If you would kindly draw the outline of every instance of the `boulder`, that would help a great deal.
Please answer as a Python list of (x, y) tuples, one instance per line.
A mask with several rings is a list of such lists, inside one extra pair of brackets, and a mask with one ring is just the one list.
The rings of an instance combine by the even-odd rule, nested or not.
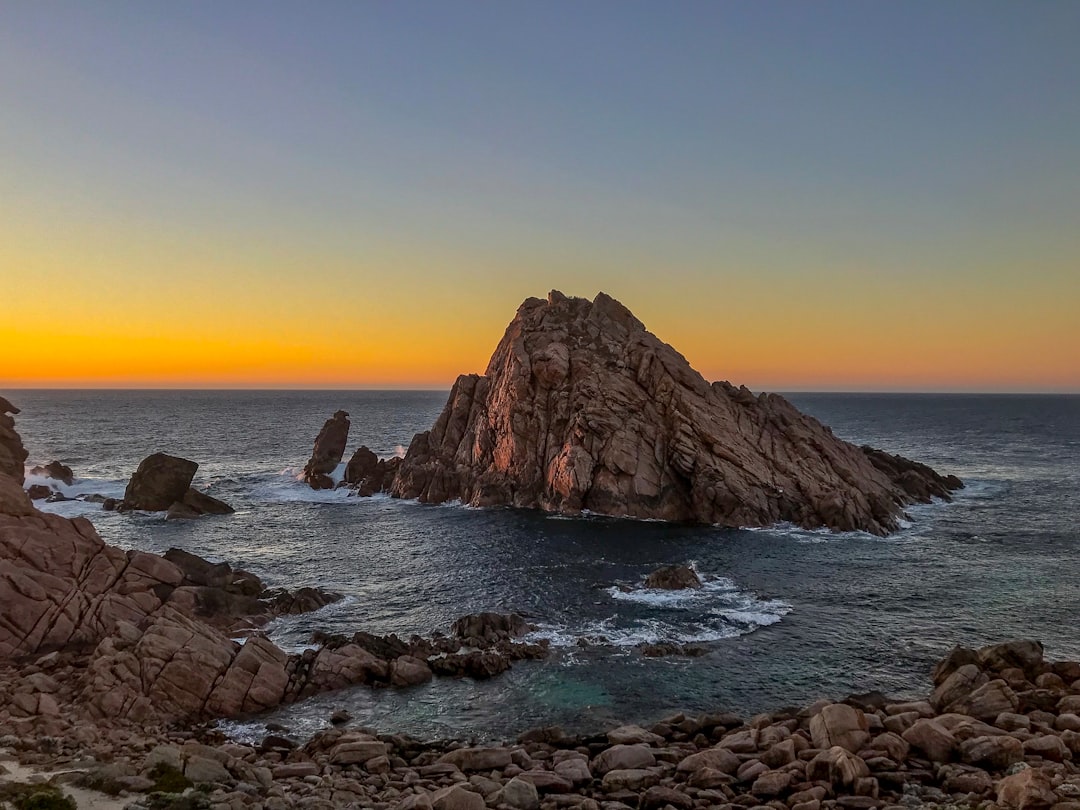
[(1059, 800), (1053, 790), (1051, 778), (1043, 769), (1026, 768), (1004, 778), (997, 785), (997, 803), (1003, 807), (1013, 810), (1035, 810), (1052, 806)]
[(1016, 694), (1004, 681), (999, 679), (983, 684), (968, 694), (946, 706), (947, 711), (970, 715), (984, 721), (991, 722), (1002, 713), (1013, 713), (1019, 708), (1020, 702)]
[(540, 802), (537, 788), (532, 782), (519, 777), (515, 777), (505, 784), (498, 794), (498, 801), (516, 810), (539, 810)]
[(967, 764), (995, 771), (1003, 771), (1013, 764), (1024, 760), (1024, 747), (1019, 740), (1007, 735), (973, 737), (963, 741), (959, 745), (960, 759)]
[(668, 565), (660, 568), (648, 575), (645, 581), (645, 587), (651, 589), (675, 590), (690, 589), (697, 589), (702, 587), (702, 583), (696, 572), (688, 565)]
[(162, 453), (155, 453), (142, 461), (128, 483), (123, 500), (124, 508), (147, 511), (167, 511), (174, 503), (183, 501), (198, 467), (198, 463)]
[(677, 766), (677, 771), (681, 773), (692, 773), (707, 768), (715, 770), (725, 774), (735, 774), (741, 763), (739, 757), (728, 748), (712, 748), (686, 756), (680, 760)]
[(810, 730), (814, 746), (821, 749), (825, 749), (838, 746), (852, 753), (856, 753), (866, 747), (870, 740), (867, 717), (864, 712), (846, 704), (829, 704), (810, 719)]
[(817, 754), (807, 765), (807, 778), (812, 781), (823, 781), (831, 783), (836, 788), (853, 788), (857, 780), (870, 776), (870, 771), (864, 760), (838, 746), (834, 746)]
[(509, 749), (498, 747), (474, 747), (456, 749), (445, 754), (439, 758), (439, 762), (451, 764), (463, 771), (480, 771), (501, 770), (511, 764), (511, 755)]
[(1042, 673), (1044, 666), (1044, 648), (1040, 642), (1032, 640), (1017, 640), (988, 646), (979, 649), (977, 655), (983, 669), (998, 672), (1011, 668), (1017, 668), (1023, 671), (1029, 680), (1033, 681)]
[(27, 488), (26, 492), (31, 500), (43, 500), (49, 498), (53, 494), (53, 490), (48, 485), (35, 484)]
[(316, 438), (312, 455), (304, 469), (302, 479), (314, 489), (331, 489), (335, 485), (330, 475), (341, 462), (347, 442), (350, 426), (347, 412), (339, 410), (326, 422)]
[(850, 445), (776, 394), (756, 395), (725, 382), (707, 383), (675, 349), (656, 338), (620, 303), (600, 292), (592, 302), (552, 291), (546, 300), (530, 298), (522, 304), (482, 375), (459, 376), (434, 427), (414, 438), (388, 490), (393, 496), (435, 503), (456, 500), (475, 506), (509, 505), (575, 515), (586, 510), (599, 514), (711, 524), (730, 527), (770, 525), (785, 521), (808, 528), (859, 529), (882, 535), (897, 528), (904, 505), (936, 497), (947, 499), (960, 482), (916, 463), (872, 449)]
[(181, 502), (201, 515), (223, 515), (232, 514), (236, 511), (224, 502), (194, 488), (189, 487)]
[(628, 770), (648, 768), (656, 764), (655, 756), (648, 746), (641, 744), (633, 745), (615, 745), (608, 748), (596, 756), (592, 763), (592, 772), (602, 775), (614, 770)]
[(460, 617), (452, 624), (451, 631), (456, 637), (466, 640), (481, 642), (486, 645), (519, 638), (525, 635), (533, 628), (518, 614), (501, 614), (493, 612), (481, 612)]
[(923, 718), (918, 720), (909, 728), (902, 733), (902, 738), (912, 746), (922, 752), (931, 762), (942, 763), (950, 761), (957, 746), (957, 741), (953, 734), (935, 719)]
[(391, 685), (399, 687), (419, 685), (430, 681), (433, 676), (432, 670), (425, 661), (414, 657), (406, 655), (395, 659), (390, 665), (390, 679)]
[(459, 784), (435, 791), (431, 798), (431, 807), (435, 810), (486, 810), (486, 804), (483, 797), (479, 794), (471, 791)]

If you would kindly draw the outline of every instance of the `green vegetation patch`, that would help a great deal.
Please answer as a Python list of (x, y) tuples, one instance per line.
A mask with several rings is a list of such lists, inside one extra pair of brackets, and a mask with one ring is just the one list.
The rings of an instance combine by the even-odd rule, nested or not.
[(180, 770), (164, 762), (159, 762), (149, 772), (147, 777), (155, 782), (152, 792), (173, 793), (181, 793), (193, 784)]
[(64, 794), (57, 786), (47, 783), (22, 783), (11, 782), (0, 784), (0, 805), (5, 806), (9, 805), (19, 810), (77, 810), (77, 804), (73, 798)]

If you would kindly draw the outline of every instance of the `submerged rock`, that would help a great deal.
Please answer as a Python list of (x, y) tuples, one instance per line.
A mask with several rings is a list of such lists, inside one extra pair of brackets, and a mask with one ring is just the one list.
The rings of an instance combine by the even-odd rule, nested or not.
[(696, 572), (691, 567), (684, 565), (668, 565), (660, 568), (648, 575), (645, 581), (645, 587), (651, 589), (675, 590), (692, 589), (698, 589), (702, 587), (702, 583)]
[(74, 475), (72, 469), (68, 466), (63, 464), (59, 461), (54, 460), (43, 466), (36, 466), (31, 469), (31, 474), (38, 475), (60, 481), (66, 485), (71, 486), (74, 481)]
[(346, 447), (350, 426), (347, 412), (339, 410), (326, 422), (316, 438), (312, 455), (305, 467), (302, 478), (314, 489), (332, 489), (335, 485), (330, 475), (341, 461)]
[(904, 505), (937, 497), (947, 499), (960, 480), (942, 477), (924, 465), (837, 439), (829, 429), (776, 394), (756, 395), (725, 382), (707, 383), (675, 349), (656, 338), (623, 305), (601, 292), (592, 302), (553, 291), (546, 301), (532, 298), (523, 302), (483, 374), (459, 376), (433, 429), (416, 435), (389, 488), (391, 495), (436, 503), (457, 499), (474, 506), (509, 505), (572, 514), (588, 511), (607, 515), (715, 524), (730, 527), (768, 525), (786, 521), (804, 527), (884, 533), (897, 529)]

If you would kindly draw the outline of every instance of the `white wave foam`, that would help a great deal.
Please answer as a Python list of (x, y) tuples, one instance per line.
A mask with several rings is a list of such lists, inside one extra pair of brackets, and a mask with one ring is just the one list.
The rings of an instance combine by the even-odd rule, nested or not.
[[(792, 610), (792, 605), (782, 600), (762, 598), (748, 591), (741, 590), (732, 579), (724, 577), (707, 577), (702, 588), (671, 591), (640, 588), (628, 591), (615, 587), (605, 590), (615, 602), (629, 603), (659, 611), (660, 615), (641, 617), (626, 617), (617, 613), (604, 619), (577, 626), (554, 624), (541, 624), (528, 638), (532, 641), (546, 640), (554, 647), (573, 648), (584, 638), (589, 644), (623, 647), (669, 642), (682, 644), (711, 642), (748, 634), (759, 628), (777, 623)], [(692, 609), (705, 612), (692, 620), (680, 622), (679, 617)]]
[(38, 511), (69, 517), (82, 516), (102, 512), (100, 502), (82, 500), (91, 495), (100, 495), (107, 498), (122, 498), (126, 487), (126, 481), (115, 479), (87, 478), (75, 478), (70, 485), (43, 475), (32, 474), (28, 466), (25, 471), (25, 489), (37, 485), (45, 486), (69, 499), (62, 501), (48, 502), (42, 499), (33, 502)]
[(702, 587), (698, 589), (691, 588), (678, 590), (652, 589), (640, 587), (627, 590), (619, 586), (614, 586), (605, 590), (613, 599), (642, 604), (659, 608), (680, 608), (707, 602), (719, 595), (730, 595), (739, 593), (735, 581), (722, 577), (703, 579)]
[(301, 481), (294, 468), (286, 468), (280, 474), (254, 486), (251, 491), (251, 498), (266, 503), (288, 503), (292, 502), (315, 503), (355, 503), (361, 500), (352, 489), (345, 487), (322, 490), (316, 490)]

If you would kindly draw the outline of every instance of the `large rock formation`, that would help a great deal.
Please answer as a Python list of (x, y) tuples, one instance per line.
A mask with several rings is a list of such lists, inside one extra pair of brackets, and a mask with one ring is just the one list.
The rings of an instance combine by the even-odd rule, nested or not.
[(194, 518), (206, 514), (221, 515), (235, 512), (229, 505), (192, 487), (191, 483), (199, 466), (196, 462), (163, 453), (154, 453), (142, 461), (128, 483), (123, 501), (119, 508), (126, 510), (167, 511), (169, 519)]
[(433, 429), (416, 436), (392, 481), (391, 495), (434, 503), (458, 499), (473, 506), (510, 505), (571, 514), (588, 511), (607, 515), (707, 523), (730, 527), (767, 525), (787, 521), (803, 527), (885, 533), (896, 529), (905, 504), (948, 496), (961, 482), (954, 477), (942, 477), (924, 465), (841, 441), (826, 427), (776, 394), (758, 395), (725, 382), (707, 383), (678, 352), (651, 334), (623, 305), (601, 292), (592, 302), (552, 292), (546, 300), (530, 298), (522, 304), (482, 375), (459, 376)]
[(304, 468), (303, 479), (314, 489), (332, 489), (335, 485), (330, 475), (341, 461), (346, 447), (350, 425), (347, 412), (339, 410), (324, 425), (316, 439), (312, 456)]
[(21, 485), (24, 480), (24, 463), (28, 455), (20, 436), (15, 430), (13, 416), (8, 414), (17, 414), (21, 411), (4, 398), (0, 396), (0, 473), (9, 476)]

